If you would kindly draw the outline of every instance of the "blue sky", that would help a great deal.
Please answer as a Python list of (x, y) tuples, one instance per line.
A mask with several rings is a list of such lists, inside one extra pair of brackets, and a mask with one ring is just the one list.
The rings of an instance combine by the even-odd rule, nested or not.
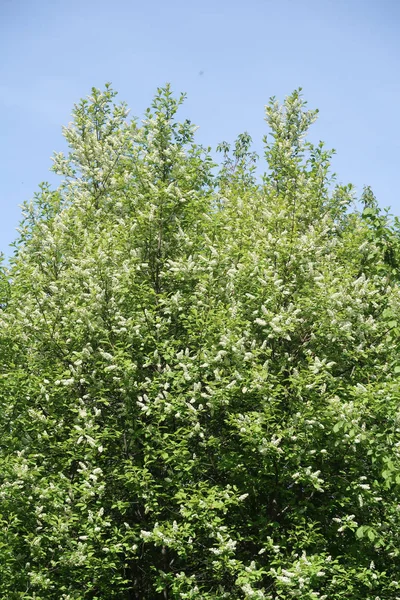
[(360, 193), (364, 184), (371, 185), (382, 206), (391, 206), (394, 214), (400, 215), (400, 198), (397, 190), (400, 152), (399, 69), (400, 47), (400, 2), (393, 0), (171, 0), (67, 0), (0, 0), (0, 48), (2, 59), (0, 67), (0, 250), (9, 255), (8, 245), (15, 239), (22, 201), (32, 198), (41, 180), (57, 184), (57, 178), (49, 172), (52, 152), (64, 149), (61, 127), (69, 122), (73, 104), (89, 93), (92, 86), (101, 87), (110, 80), (121, 98), (127, 101), (133, 115), (141, 116), (158, 86), (170, 81), (175, 92), (187, 91), (188, 99), (182, 113), (199, 126), (198, 141), (213, 146), (223, 140), (232, 141), (239, 132), (249, 131), (259, 151), (266, 128), (263, 120), (264, 106), (272, 94), (281, 99), (300, 85), (311, 108), (320, 108), (320, 117), (312, 132), (312, 140), (322, 139), (338, 152), (332, 164), (340, 182), (353, 182)]

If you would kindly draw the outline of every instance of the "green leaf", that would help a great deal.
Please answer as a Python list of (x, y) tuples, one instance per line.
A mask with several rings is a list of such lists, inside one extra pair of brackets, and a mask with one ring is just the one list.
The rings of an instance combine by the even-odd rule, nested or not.
[(356, 531), (356, 537), (360, 539), (364, 537), (365, 527), (366, 526), (360, 526)]
[(374, 541), (376, 537), (376, 536), (375, 532), (371, 529), (368, 529), (367, 534), (370, 541)]

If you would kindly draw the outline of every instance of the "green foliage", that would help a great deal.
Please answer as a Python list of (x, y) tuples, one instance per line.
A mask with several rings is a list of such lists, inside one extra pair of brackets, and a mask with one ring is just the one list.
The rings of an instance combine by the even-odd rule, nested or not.
[(352, 208), (353, 187), (335, 185), (329, 171), (332, 153), (305, 140), (317, 112), (308, 110), (298, 90), (280, 106), (273, 98), (266, 109), (265, 175), (258, 179), (259, 162), (247, 133), (239, 136), (233, 150), (221, 143), (222, 164), (217, 168), (208, 151), (195, 143), (193, 125), (175, 118), (183, 97), (175, 99), (169, 87), (159, 90), (142, 123), (127, 120), (127, 106), (115, 104), (115, 93), (109, 85), (75, 106), (73, 123), (64, 130), (70, 153), (54, 155), (54, 170), (64, 178), (57, 191), (43, 183), (33, 203), (27, 204), (10, 269), (1, 275), (0, 345), (0, 597), (15, 600), (251, 599), (268, 600), (367, 600), (400, 598), (400, 515), (398, 501), (400, 488), (399, 227), (380, 211), (370, 189), (364, 190), (362, 212)]

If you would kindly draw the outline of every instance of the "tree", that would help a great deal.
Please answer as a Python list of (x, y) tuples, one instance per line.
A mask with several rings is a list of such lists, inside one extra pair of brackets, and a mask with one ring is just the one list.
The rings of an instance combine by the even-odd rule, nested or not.
[(399, 345), (398, 226), (381, 213), (367, 188), (362, 212), (352, 207), (353, 189), (335, 184), (329, 172), (331, 153), (305, 140), (317, 112), (308, 110), (298, 89), (280, 106), (273, 98), (265, 111), (270, 132), (265, 139), (266, 175), (258, 179), (249, 135), (240, 135), (231, 156), (228, 144), (221, 144), (222, 166), (214, 165), (209, 152), (195, 143), (192, 123), (175, 120), (182, 98), (174, 99), (169, 86), (159, 90), (142, 123), (127, 120), (127, 106), (115, 103), (115, 92), (108, 85), (74, 107), (74, 121), (64, 131), (70, 154), (54, 156), (54, 170), (64, 178), (57, 191), (43, 183), (34, 201), (26, 205), (19, 238), (3, 287), (0, 320), (1, 365), (0, 596), (11, 600), (214, 599), (394, 599), (400, 595), (399, 570)]

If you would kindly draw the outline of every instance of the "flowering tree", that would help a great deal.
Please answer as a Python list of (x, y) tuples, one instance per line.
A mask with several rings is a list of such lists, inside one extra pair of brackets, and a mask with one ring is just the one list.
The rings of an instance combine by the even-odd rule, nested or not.
[(258, 179), (259, 163), (247, 134), (240, 135), (233, 149), (221, 143), (222, 165), (214, 165), (209, 152), (195, 143), (192, 123), (175, 120), (180, 103), (167, 87), (159, 90), (142, 123), (127, 121), (128, 109), (115, 103), (115, 94), (109, 86), (75, 105), (73, 123), (64, 130), (70, 153), (54, 156), (54, 170), (64, 178), (57, 191), (44, 184), (33, 202), (24, 206), (24, 218), (11, 267), (1, 281), (0, 470), (0, 597), (12, 600), (242, 599), (289, 600), (394, 599), (400, 597), (400, 516), (399, 325), (399, 240), (397, 223), (381, 212), (369, 188), (364, 191), (361, 210), (352, 208), (353, 188), (335, 185), (329, 173), (331, 153), (306, 141), (306, 133), (316, 117), (296, 90), (281, 107), (273, 98), (266, 109), (265, 175)]

